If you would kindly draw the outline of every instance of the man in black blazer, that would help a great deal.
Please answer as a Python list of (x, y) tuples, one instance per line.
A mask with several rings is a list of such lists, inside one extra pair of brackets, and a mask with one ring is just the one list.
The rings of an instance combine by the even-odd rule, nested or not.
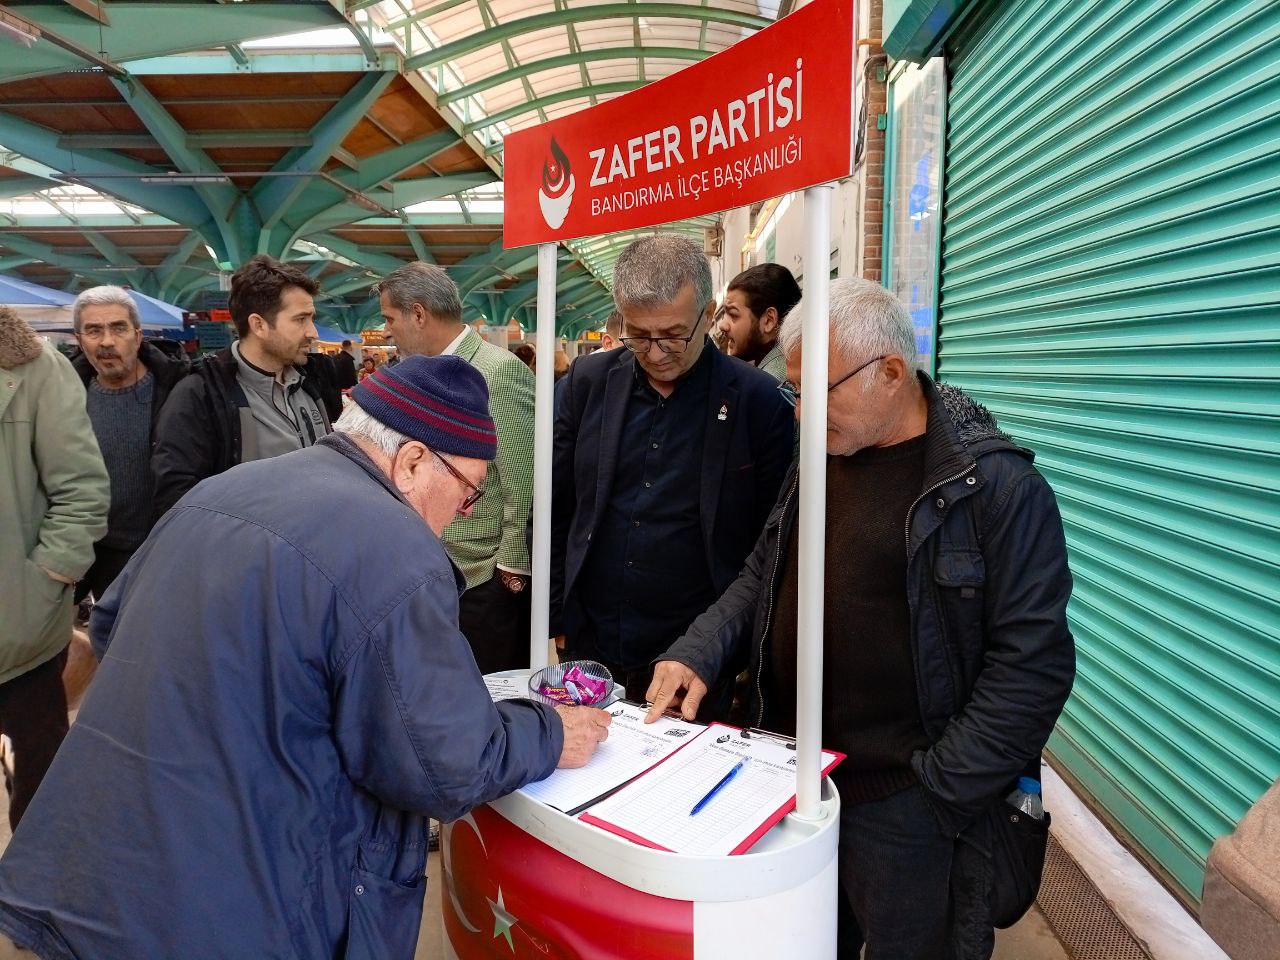
[[(709, 263), (694, 242), (678, 235), (662, 234), (638, 238), (620, 256), (614, 270), (614, 298), (623, 318), (622, 347), (578, 359), (558, 387), (555, 424), (551, 564), (551, 629), (565, 638), (562, 658), (600, 660), (626, 688), (631, 699), (643, 698), (651, 673), (651, 663), (734, 580), (773, 507), (793, 452), (794, 416), (772, 377), (713, 348), (706, 335), (715, 311)], [(708, 706), (713, 713), (728, 705), (724, 692)]]

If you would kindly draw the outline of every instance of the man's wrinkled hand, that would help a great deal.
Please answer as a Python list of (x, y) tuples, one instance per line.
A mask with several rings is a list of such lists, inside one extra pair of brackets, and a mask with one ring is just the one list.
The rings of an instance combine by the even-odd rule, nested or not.
[(660, 661), (655, 668), (653, 678), (646, 694), (646, 699), (651, 705), (645, 719), (646, 724), (654, 722), (666, 711), (679, 706), (684, 720), (692, 721), (695, 717), (699, 706), (708, 691), (708, 686), (690, 667), (675, 661)]
[(582, 707), (555, 705), (555, 709), (561, 719), (564, 732), (562, 752), (557, 766), (563, 768), (581, 767), (586, 764), (599, 743), (607, 739), (611, 716), (603, 710), (591, 707)]

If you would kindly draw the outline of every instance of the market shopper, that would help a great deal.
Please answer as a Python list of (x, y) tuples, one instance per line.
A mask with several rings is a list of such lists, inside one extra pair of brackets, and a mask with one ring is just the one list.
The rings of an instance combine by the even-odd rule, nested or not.
[(389, 274), (378, 286), (382, 314), (399, 352), (405, 355), (456, 355), (471, 364), (484, 378), (497, 431), (498, 450), (481, 483), (482, 494), (470, 515), (456, 519), (442, 534), (446, 551), (463, 572), (468, 587), (460, 602), (460, 624), (483, 673), (528, 666), (531, 610), (530, 559), (525, 534), (533, 493), (534, 377), (529, 368), (509, 351), (491, 344), (462, 322), (462, 304), (457, 286), (441, 267), (415, 261)]
[(343, 390), (347, 390), (355, 386), (358, 382), (356, 366), (356, 361), (352, 355), (353, 344), (351, 340), (343, 340), (340, 349), (334, 356), (334, 366), (338, 386)]
[(67, 731), (67, 705), (60, 675), (72, 629), (73, 585), (93, 563), (93, 545), (106, 531), (110, 497), (108, 475), (86, 411), (84, 390), (69, 362), (51, 344), (45, 343), (10, 308), (0, 306), (0, 726), (11, 741), (14, 756), (9, 812), (10, 825), (16, 828)]
[(83, 291), (72, 306), (73, 327), (80, 352), (71, 360), (86, 389), (88, 414), (110, 478), (111, 500), (106, 534), (94, 545), (94, 562), (76, 586), (76, 602), (90, 595), (100, 599), (149, 532), (157, 516), (153, 475), (150, 469), (151, 451), (159, 415), (173, 388), (188, 372), (187, 361), (170, 357), (143, 338), (137, 306), (127, 290), (117, 286), (99, 286)]
[(717, 324), (724, 337), (725, 351), (732, 355), (755, 365), (779, 382), (786, 379), (786, 361), (778, 342), (783, 323), (801, 297), (801, 291), (794, 277), (788, 269), (776, 263), (765, 263), (751, 267), (737, 275), (729, 284)]
[(0, 861), (0, 932), (43, 958), (378, 958), (412, 959), (423, 907), (427, 815), (450, 821), (561, 766), (581, 766), (608, 732), (609, 715), (593, 708), (550, 707), (523, 699), (492, 703), (456, 621), (462, 581), (437, 538), (455, 514), (467, 512), (498, 446), (483, 378), (459, 357), (413, 357), (358, 384), (334, 434), (307, 450), (235, 468), (199, 486), (164, 518), (92, 616), (91, 639), (103, 658), (94, 688), (24, 825)]
[[(904, 305), (876, 283), (841, 279), (831, 283), (829, 376), (804, 390), (828, 390), (823, 744), (849, 755), (832, 775), (842, 797), (839, 871), (842, 891), (841, 957), (857, 957), (864, 940), (868, 959), (987, 958), (993, 945), (987, 893), (994, 872), (1007, 868), (992, 840), (1008, 821), (1000, 812), (1020, 775), (1039, 777), (1039, 755), (1072, 687), (1075, 650), (1064, 612), (1071, 589), (1062, 525), (1053, 491), (1032, 464), (1032, 454), (1001, 432), (988, 412), (965, 393), (916, 372), (913, 326)], [(751, 724), (793, 734), (796, 708), (797, 540), (798, 476), (794, 468), (764, 531), (736, 581), (663, 655), (648, 693), (654, 720), (683, 693), (683, 712), (691, 717), (710, 684), (747, 661), (754, 679)], [(800, 390), (801, 326), (794, 322), (782, 331), (789, 381)]]
[(623, 319), (622, 351), (599, 352), (579, 359), (557, 389), (551, 546), (551, 632), (564, 635), (564, 656), (600, 660), (625, 684), (632, 699), (642, 696), (649, 682), (650, 662), (732, 583), (774, 503), (792, 453), (793, 416), (772, 378), (708, 346), (707, 330), (715, 310), (709, 263), (697, 244), (676, 234), (658, 234), (637, 239), (625, 249), (614, 268), (614, 299)]
[(615, 309), (608, 315), (602, 332), (601, 339), (600, 351), (607, 351), (622, 346), (620, 342), (622, 323), (622, 317), (621, 312)]
[(295, 267), (259, 254), (232, 274), (229, 306), (239, 339), (227, 348), (199, 360), (172, 392), (157, 427), (151, 466), (156, 478), (156, 513), (163, 514), (197, 483), (242, 462), (263, 459), (311, 446), (331, 429), (318, 379), (303, 370), (316, 337), (314, 297), (317, 282)]

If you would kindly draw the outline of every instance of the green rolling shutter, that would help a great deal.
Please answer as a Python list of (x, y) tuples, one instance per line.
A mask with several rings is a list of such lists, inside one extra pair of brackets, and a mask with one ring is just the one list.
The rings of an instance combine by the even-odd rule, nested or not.
[(1049, 750), (1191, 900), (1198, 901), (1207, 852), (1280, 773), (1280, 281), (1280, 2), (1220, 0), (1009, 0), (981, 4), (946, 43), (950, 74), (939, 338), (939, 377), (968, 389), (991, 408), (1004, 428), (1034, 449), (1063, 511), (1075, 586), (1069, 614), (1078, 645), (1078, 682)]

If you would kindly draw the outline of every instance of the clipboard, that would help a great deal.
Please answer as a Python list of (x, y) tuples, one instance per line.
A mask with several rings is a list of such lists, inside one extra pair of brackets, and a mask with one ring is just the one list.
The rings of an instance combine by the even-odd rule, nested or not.
[[(736, 855), (744, 853), (796, 806), (794, 740), (766, 732), (714, 723), (699, 736), (606, 799), (594, 804), (578, 819), (650, 848), (685, 854)], [(696, 815), (690, 811), (742, 757), (750, 757), (750, 764)], [(823, 751), (821, 772), (825, 777), (845, 756), (839, 752)]]
[(529, 783), (520, 788), (520, 792), (540, 802), (574, 816), (618, 791), (653, 767), (701, 736), (705, 728), (676, 717), (664, 716), (652, 724), (645, 724), (646, 707), (622, 699), (607, 708), (613, 719), (609, 738), (600, 744), (585, 766), (571, 769), (558, 769), (542, 780)]

